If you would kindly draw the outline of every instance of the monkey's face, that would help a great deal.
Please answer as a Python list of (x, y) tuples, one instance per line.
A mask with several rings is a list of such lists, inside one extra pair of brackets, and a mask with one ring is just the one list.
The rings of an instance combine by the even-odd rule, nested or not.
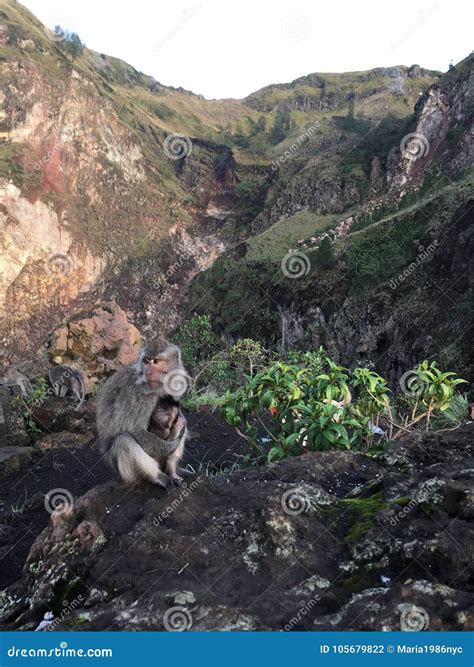
[(146, 358), (143, 360), (144, 368), (144, 372), (147, 383), (151, 389), (156, 389), (160, 387), (166, 374), (173, 370), (173, 365), (168, 356), (163, 354), (164, 355), (159, 355), (153, 358)]

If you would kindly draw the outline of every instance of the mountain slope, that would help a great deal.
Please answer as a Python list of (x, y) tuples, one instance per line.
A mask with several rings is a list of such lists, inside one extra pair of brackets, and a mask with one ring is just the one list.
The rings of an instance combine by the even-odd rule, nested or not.
[[(311, 249), (318, 243), (318, 236), (351, 216), (361, 228), (411, 196), (410, 189), (440, 178), (461, 179), (470, 161), (469, 121), (469, 81), (473, 61), (469, 59), (444, 76), (415, 66), (384, 68), (348, 74), (310, 74), (291, 83), (271, 85), (242, 100), (206, 100), (187, 91), (164, 86), (120, 60), (85, 49), (73, 56), (65, 43), (14, 0), (0, 0), (0, 221), (3, 249), (0, 294), (3, 343), (10, 352), (23, 356), (38, 348), (62, 318), (103, 298), (115, 298), (144, 333), (158, 329), (169, 332), (198, 306), (194, 296), (203, 283), (212, 291), (219, 284), (213, 282), (219, 266), (232, 267), (236, 281), (247, 281), (252, 267), (272, 255), (276, 268), (290, 248)], [(262, 337), (273, 343), (283, 338), (280, 329), (280, 294), (276, 295)], [(207, 298), (206, 309), (216, 313), (216, 323), (227, 333), (233, 321), (222, 313), (232, 310), (227, 293), (218, 308)], [(337, 231), (334, 247), (338, 263), (332, 270), (338, 276), (346, 251)], [(415, 135), (415, 152), (408, 136), (415, 132), (426, 138), (429, 148)], [(210, 268), (227, 249), (229, 254)], [(299, 343), (297, 338), (279, 344)]]

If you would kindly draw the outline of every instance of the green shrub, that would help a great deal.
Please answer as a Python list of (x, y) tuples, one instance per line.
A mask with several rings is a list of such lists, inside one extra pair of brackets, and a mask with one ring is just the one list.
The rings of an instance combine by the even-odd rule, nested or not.
[[(465, 381), (438, 369), (435, 362), (424, 361), (415, 369), (407, 374), (410, 378), (404, 394), (404, 411), (400, 412), (390, 403), (387, 382), (377, 373), (366, 368), (357, 368), (351, 371), (325, 356), (321, 348), (315, 353), (290, 352), (286, 361), (277, 361), (247, 379), (246, 384), (235, 392), (226, 395), (221, 411), (225, 420), (236, 428), (249, 444), (247, 460), (253, 463), (269, 462), (301, 454), (307, 451), (315, 451), (337, 448), (362, 450), (371, 447), (376, 429), (381, 423), (386, 429), (390, 438), (396, 439), (416, 426), (429, 425), (434, 410), (447, 410), (452, 404), (455, 386)], [(271, 444), (267, 449), (263, 447), (262, 432)]]

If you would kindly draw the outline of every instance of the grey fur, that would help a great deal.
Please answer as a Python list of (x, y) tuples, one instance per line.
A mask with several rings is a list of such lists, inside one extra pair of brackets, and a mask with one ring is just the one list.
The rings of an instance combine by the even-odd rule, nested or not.
[[(119, 474), (124, 482), (133, 483), (143, 478), (165, 487), (170, 479), (161, 472), (160, 463), (171, 459), (171, 466), (166, 466), (172, 473), (173, 461), (182, 455), (186, 433), (186, 428), (177, 443), (170, 443), (149, 430), (153, 414), (160, 400), (166, 397), (162, 386), (150, 388), (146, 381), (143, 359), (156, 353), (153, 348), (144, 348), (137, 362), (119, 370), (105, 383), (99, 394), (97, 402), (97, 425), (99, 449), (106, 456), (109, 463)], [(166, 343), (161, 353), (169, 351), (176, 364), (176, 368), (183, 368), (180, 350), (176, 346)], [(170, 455), (165, 453), (168, 447), (174, 448)], [(145, 447), (140, 446), (141, 441)]]
[(19, 371), (15, 369), (10, 367), (5, 373), (4, 377), (0, 379), (0, 384), (8, 387), (19, 386), (21, 393), (24, 398), (33, 393), (33, 388), (28, 378), (23, 374)]
[(50, 383), (54, 390), (56, 397), (65, 398), (68, 394), (77, 399), (79, 402), (75, 410), (79, 410), (85, 399), (86, 392), (84, 380), (82, 374), (77, 370), (65, 365), (60, 365), (52, 367), (48, 371), (48, 376)]

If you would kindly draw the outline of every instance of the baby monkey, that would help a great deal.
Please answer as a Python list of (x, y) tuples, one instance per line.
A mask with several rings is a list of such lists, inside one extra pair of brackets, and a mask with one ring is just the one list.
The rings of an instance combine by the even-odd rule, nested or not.
[(168, 396), (159, 400), (155, 409), (151, 416), (148, 431), (133, 432), (134, 437), (147, 454), (152, 457), (169, 476), (174, 484), (180, 485), (183, 480), (182, 474), (186, 472), (177, 467), (184, 453), (184, 448), (187, 435), (187, 427), (186, 420), (181, 410), (179, 402), (172, 397)]

